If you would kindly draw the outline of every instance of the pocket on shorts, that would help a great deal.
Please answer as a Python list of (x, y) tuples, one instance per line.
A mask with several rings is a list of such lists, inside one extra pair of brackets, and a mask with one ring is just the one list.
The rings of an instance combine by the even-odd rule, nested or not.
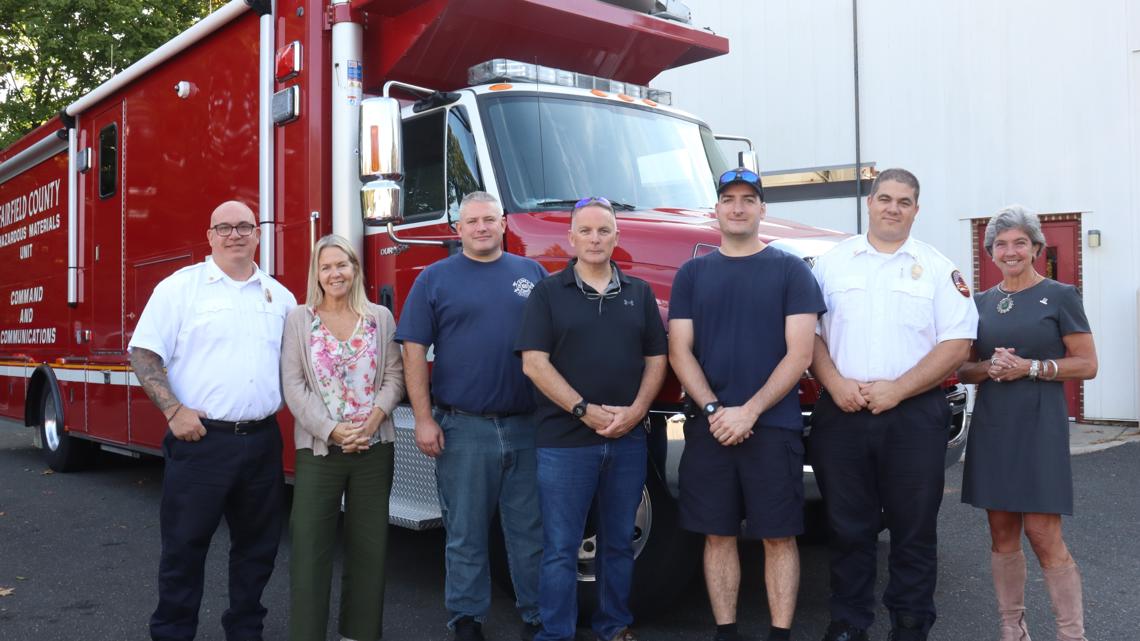
[(802, 480), (805, 455), (805, 447), (802, 436), (792, 434), (785, 442), (785, 446), (787, 450), (788, 473), (791, 478)]

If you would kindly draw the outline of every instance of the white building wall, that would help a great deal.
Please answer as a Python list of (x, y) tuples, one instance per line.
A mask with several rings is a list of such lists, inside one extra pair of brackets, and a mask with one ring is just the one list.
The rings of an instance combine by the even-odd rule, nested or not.
[[(1019, 202), (1044, 213), (1083, 213), (1083, 227), (1102, 230), (1101, 248), (1084, 247), (1084, 301), (1099, 348), (1100, 374), (1085, 386), (1085, 415), (1090, 418), (1135, 421), (1140, 414), (1140, 338), (1137, 327), (1140, 304), (1140, 38), (1140, 0), (1093, 0), (1081, 3), (965, 0), (951, 3), (921, 3), (902, 0), (861, 0), (858, 7), (862, 161), (912, 169), (922, 182), (921, 209), (914, 233), (939, 247), (967, 273), (973, 270), (968, 218), (985, 217), (1006, 203)], [(851, 0), (688, 0), (695, 22), (731, 39), (730, 55), (662, 74), (653, 85), (674, 91), (674, 104), (705, 118), (716, 132), (749, 135), (758, 145), (763, 171), (855, 163), (855, 135)], [(773, 205), (771, 214), (855, 232), (854, 199)]]

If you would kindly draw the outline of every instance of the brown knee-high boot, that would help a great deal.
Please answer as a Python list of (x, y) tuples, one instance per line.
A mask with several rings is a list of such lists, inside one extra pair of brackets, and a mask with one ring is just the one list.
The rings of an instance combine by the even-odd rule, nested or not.
[(1024, 596), (1027, 572), (1026, 567), (1026, 557), (1021, 549), (1015, 552), (1001, 553), (993, 552), (991, 558), (991, 567), (1001, 623), (1000, 634), (1000, 641), (1031, 641), (1025, 621), (1025, 613)]
[(1083, 602), (1080, 572), (1074, 561), (1063, 567), (1043, 569), (1044, 578), (1051, 600), (1056, 619), (1058, 641), (1086, 641), (1083, 620)]

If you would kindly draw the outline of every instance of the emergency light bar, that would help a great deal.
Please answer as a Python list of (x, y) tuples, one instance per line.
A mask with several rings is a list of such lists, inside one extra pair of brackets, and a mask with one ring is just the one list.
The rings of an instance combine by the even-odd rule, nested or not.
[(470, 67), (468, 71), (468, 81), (471, 86), (496, 82), (530, 82), (603, 91), (638, 99), (642, 99), (666, 105), (671, 105), (671, 92), (570, 71), (507, 59), (500, 58), (490, 60)]

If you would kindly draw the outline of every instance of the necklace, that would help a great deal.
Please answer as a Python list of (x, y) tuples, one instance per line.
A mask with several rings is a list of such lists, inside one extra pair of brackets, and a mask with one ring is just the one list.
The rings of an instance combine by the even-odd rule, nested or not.
[(1002, 288), (1000, 284), (997, 286), (1000, 292), (1006, 295), (997, 303), (996, 308), (999, 314), (1006, 314), (1014, 308), (1014, 302), (1012, 298), (1013, 294), (1023, 291), (1037, 284), (1036, 278), (1030, 285), (1020, 289), (1012, 291), (1007, 291)]

